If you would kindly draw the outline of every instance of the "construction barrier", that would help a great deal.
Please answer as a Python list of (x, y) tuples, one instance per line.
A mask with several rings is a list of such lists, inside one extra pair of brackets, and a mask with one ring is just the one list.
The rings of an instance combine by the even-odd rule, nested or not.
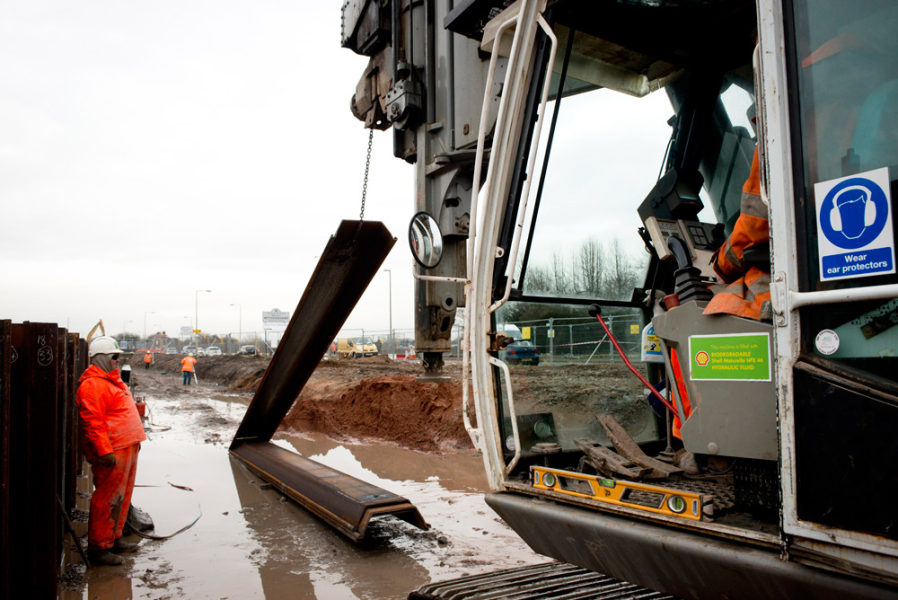
[(0, 538), (0, 598), (10, 598), (13, 590), (28, 590), (28, 597), (43, 598), (55, 597), (66, 531), (65, 517), (75, 508), (77, 475), (83, 462), (79, 439), (79, 426), (75, 398), (78, 378), (87, 366), (87, 344), (78, 334), (72, 334), (54, 324), (44, 323), (13, 324), (8, 320), (0, 320), (0, 531), (5, 532)]

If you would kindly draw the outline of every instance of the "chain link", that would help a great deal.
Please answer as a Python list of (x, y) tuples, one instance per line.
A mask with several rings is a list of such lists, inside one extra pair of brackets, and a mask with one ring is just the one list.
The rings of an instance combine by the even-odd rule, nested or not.
[(369, 174), (373, 137), (374, 127), (372, 126), (369, 132), (365, 170), (361, 201), (360, 216), (358, 224), (353, 236), (352, 245), (354, 246), (361, 229), (363, 223)]
[(364, 219), (364, 215), (366, 198), (372, 148), (373, 136), (374, 128), (372, 127), (369, 131), (369, 137), (368, 141), (366, 161), (361, 203), (360, 218), (360, 222)]

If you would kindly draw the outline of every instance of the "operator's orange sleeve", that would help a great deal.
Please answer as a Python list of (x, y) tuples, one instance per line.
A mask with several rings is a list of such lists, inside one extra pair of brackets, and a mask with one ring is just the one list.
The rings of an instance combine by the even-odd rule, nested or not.
[(769, 232), (768, 211), (760, 196), (760, 173), (758, 151), (756, 146), (749, 178), (743, 186), (741, 212), (728, 239), (715, 255), (714, 269), (727, 286), (722, 290), (717, 292), (702, 313), (707, 314), (727, 314), (759, 320), (763, 303), (770, 300), (770, 274), (755, 266), (747, 267), (743, 264), (744, 251), (769, 243)]

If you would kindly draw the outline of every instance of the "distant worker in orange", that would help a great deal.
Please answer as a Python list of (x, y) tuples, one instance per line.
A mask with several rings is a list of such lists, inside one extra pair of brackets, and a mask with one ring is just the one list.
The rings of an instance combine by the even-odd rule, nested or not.
[(119, 370), (121, 351), (115, 339), (102, 335), (90, 342), (88, 353), (91, 364), (80, 377), (77, 400), (81, 421), (83, 448), (87, 459), (91, 465), (95, 489), (91, 497), (88, 536), (88, 553), (91, 564), (113, 566), (123, 564), (123, 559), (115, 554), (135, 550), (138, 545), (121, 540), (134, 486), (140, 444), (146, 438), (134, 400), (126, 384), (122, 381)]
[(153, 357), (151, 352), (147, 351), (144, 358), (145, 368), (145, 370), (148, 370), (153, 361)]
[(198, 361), (189, 353), (181, 362), (183, 377), (183, 385), (190, 385), (194, 377), (194, 366)]

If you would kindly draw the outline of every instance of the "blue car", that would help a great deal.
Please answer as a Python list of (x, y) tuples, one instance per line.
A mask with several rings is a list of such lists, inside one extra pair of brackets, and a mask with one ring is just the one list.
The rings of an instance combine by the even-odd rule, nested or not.
[(507, 363), (512, 364), (534, 365), (535, 366), (539, 364), (539, 355), (536, 347), (531, 340), (520, 340), (512, 343), (506, 348), (505, 359)]

